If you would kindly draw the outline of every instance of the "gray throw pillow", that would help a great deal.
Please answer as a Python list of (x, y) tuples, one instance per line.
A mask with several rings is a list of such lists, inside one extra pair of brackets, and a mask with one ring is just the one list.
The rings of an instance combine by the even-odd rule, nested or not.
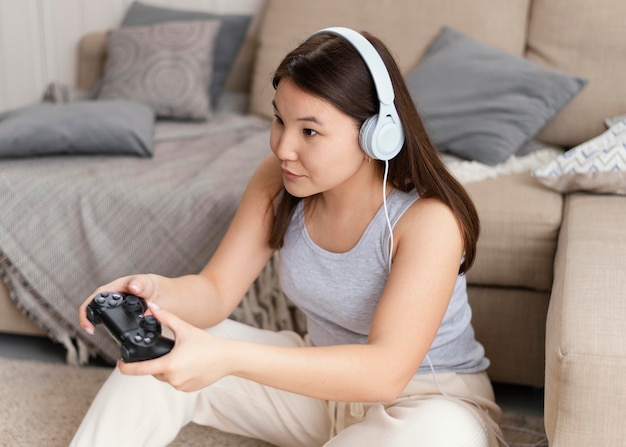
[(77, 155), (132, 155), (142, 157), (149, 157), (153, 155), (155, 114), (151, 107), (138, 102), (122, 100), (124, 101), (86, 101), (71, 103), (55, 104), (45, 103), (13, 110), (6, 114), (0, 122), (0, 157), (9, 158), (48, 155), (72, 154)]
[(199, 21), (195, 22), (172, 22), (143, 27), (137, 27), (117, 29), (110, 32), (107, 41), (108, 55), (98, 97), (100, 99), (116, 99), (127, 98), (145, 102), (153, 107), (158, 117), (185, 120), (206, 120), (210, 115), (210, 107), (207, 93), (211, 75), (213, 43), (220, 25), (218, 21)]
[(213, 60), (212, 77), (209, 92), (211, 105), (215, 106), (223, 91), (224, 85), (242, 45), (252, 18), (250, 15), (222, 15), (196, 11), (178, 10), (148, 5), (140, 2), (134, 2), (130, 7), (122, 23), (121, 27), (144, 26), (173, 21), (219, 20), (221, 24), (218, 34), (215, 40), (215, 46), (213, 50)]
[(439, 150), (490, 165), (494, 165), (504, 161), (538, 133), (585, 85), (586, 81), (578, 77), (547, 69), (529, 61), (484, 44), (448, 27), (444, 27), (421, 61), (406, 77), (407, 86), (429, 133)]

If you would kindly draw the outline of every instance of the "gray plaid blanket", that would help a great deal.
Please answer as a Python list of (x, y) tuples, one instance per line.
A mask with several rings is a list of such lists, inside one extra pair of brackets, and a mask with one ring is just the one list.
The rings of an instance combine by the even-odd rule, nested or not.
[[(98, 354), (111, 362), (119, 357), (119, 348), (103, 329), (93, 337), (84, 335), (77, 323), (77, 308), (96, 287), (122, 275), (144, 272), (175, 276), (199, 271), (215, 250), (233, 215), (247, 181), (254, 169), (269, 151), (269, 130), (266, 122), (239, 115), (224, 115), (204, 124), (157, 124), (155, 153), (152, 159), (127, 157), (63, 156), (0, 161), (0, 272), (18, 306), (54, 338), (68, 347), (68, 360), (73, 363), (85, 363), (88, 354)], [(277, 316), (259, 301), (260, 289), (272, 288), (272, 279), (266, 277), (249, 292), (250, 298), (234, 315), (255, 325), (280, 327), (275, 318), (286, 320), (288, 315)]]

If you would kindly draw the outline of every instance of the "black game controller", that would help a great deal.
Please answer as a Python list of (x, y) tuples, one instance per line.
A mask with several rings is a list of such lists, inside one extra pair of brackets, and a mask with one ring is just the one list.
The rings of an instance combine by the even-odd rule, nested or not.
[(121, 351), (122, 359), (126, 362), (134, 362), (152, 359), (162, 356), (170, 352), (174, 345), (174, 341), (161, 335), (161, 326), (157, 319), (150, 315), (144, 316), (147, 306), (143, 299), (134, 295), (115, 292), (103, 292), (95, 296), (87, 308), (87, 317), (94, 325), (102, 323), (121, 345)]

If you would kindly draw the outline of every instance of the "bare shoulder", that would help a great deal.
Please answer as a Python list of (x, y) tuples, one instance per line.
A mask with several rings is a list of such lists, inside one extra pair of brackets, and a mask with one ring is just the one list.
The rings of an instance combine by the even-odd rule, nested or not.
[(451, 208), (444, 203), (437, 199), (431, 198), (420, 198), (411, 205), (397, 223), (394, 232), (397, 238), (398, 242), (405, 241), (409, 241), (414, 242), (418, 241), (429, 242), (435, 244), (452, 244), (453, 247), (462, 247), (462, 232), (457, 219)]
[(450, 207), (438, 199), (434, 198), (420, 198), (411, 205), (400, 219), (398, 223), (399, 227), (408, 226), (412, 226), (416, 223), (427, 224), (431, 222), (434, 224), (456, 223), (457, 219)]

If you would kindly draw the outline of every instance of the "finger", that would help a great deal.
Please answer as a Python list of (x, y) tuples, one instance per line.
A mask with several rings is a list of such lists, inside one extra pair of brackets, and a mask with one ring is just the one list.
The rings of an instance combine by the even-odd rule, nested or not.
[(154, 294), (154, 284), (149, 275), (133, 275), (126, 278), (127, 279), (125, 287), (128, 292), (146, 299), (150, 299)]
[(91, 298), (82, 304), (79, 309), (78, 314), (79, 324), (82, 329), (89, 334), (92, 335), (95, 333), (95, 328), (93, 324), (88, 320), (86, 310), (88, 304), (91, 300)]
[(162, 359), (164, 357), (160, 357), (156, 359), (128, 363), (118, 359), (118, 367), (121, 373), (126, 375), (137, 376), (149, 375), (158, 376), (162, 378), (164, 377), (164, 371), (165, 365)]
[(149, 309), (154, 317), (163, 325), (170, 329), (174, 334), (177, 339), (181, 335), (185, 328), (187, 324), (181, 319), (174, 314), (170, 312), (160, 308), (157, 304), (153, 302), (149, 302), (148, 305)]

